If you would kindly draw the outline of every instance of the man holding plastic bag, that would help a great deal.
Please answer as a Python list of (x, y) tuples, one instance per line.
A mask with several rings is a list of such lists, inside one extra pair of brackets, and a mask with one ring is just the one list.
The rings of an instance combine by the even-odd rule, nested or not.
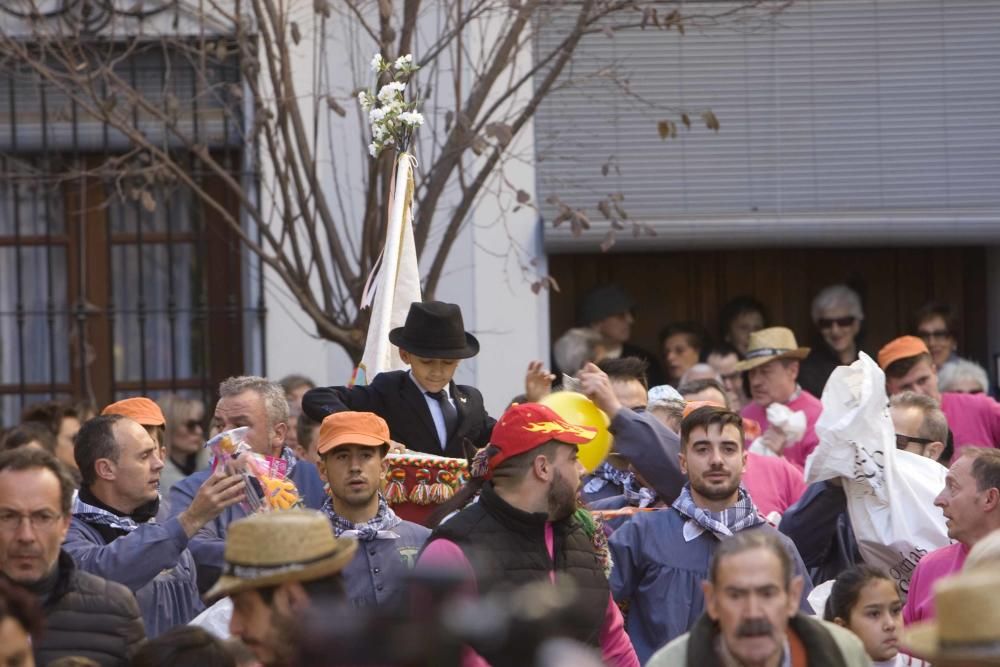
[(835, 369), (827, 384), (822, 397), (823, 411), (815, 427), (820, 443), (807, 462), (805, 472), (807, 484), (842, 477), (848, 511), (860, 553), (866, 562), (885, 569), (905, 594), (909, 589), (911, 577), (920, 560), (930, 552), (949, 544), (944, 518), (933, 504), (945, 484), (945, 469), (933, 460), (897, 448), (893, 423), (890, 417), (883, 373), (870, 357), (861, 352), (858, 362)]

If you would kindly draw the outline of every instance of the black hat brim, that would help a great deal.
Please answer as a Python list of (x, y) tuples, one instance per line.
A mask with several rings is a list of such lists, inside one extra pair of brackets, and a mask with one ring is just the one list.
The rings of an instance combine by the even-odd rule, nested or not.
[(429, 359), (464, 359), (474, 357), (479, 353), (480, 347), (478, 340), (471, 333), (465, 332), (465, 346), (458, 348), (446, 348), (429, 346), (426, 341), (416, 342), (407, 338), (405, 334), (405, 327), (397, 327), (390, 331), (388, 337), (392, 344), (416, 356)]

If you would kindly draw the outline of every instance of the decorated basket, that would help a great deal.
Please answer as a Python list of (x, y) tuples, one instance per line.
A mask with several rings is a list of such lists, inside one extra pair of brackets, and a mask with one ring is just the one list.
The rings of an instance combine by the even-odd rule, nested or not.
[(383, 491), (386, 500), (401, 518), (422, 524), (439, 505), (452, 498), (457, 490), (468, 478), (467, 460), (409, 451), (401, 454), (388, 454), (385, 459), (387, 468)]

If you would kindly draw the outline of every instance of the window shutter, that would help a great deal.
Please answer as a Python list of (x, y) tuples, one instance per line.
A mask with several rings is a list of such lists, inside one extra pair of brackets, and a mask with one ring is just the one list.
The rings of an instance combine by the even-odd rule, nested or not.
[[(616, 248), (625, 250), (708, 246), (961, 244), (1000, 242), (1000, 3), (970, 0), (839, 0), (835, 2), (798, 2), (770, 22), (700, 28), (689, 23), (685, 36), (653, 29), (620, 32), (612, 39), (601, 33), (585, 37), (567, 74), (576, 82), (549, 95), (536, 117), (537, 185), (548, 252), (595, 251), (610, 227), (602, 221), (575, 237), (567, 224), (551, 225), (558, 209), (545, 201), (553, 195), (598, 222), (597, 202), (610, 193), (621, 192), (628, 216), (652, 226), (657, 235), (634, 237), (629, 228), (618, 233)], [(535, 49), (544, 53), (566, 35), (573, 12), (563, 9), (539, 28)], [(603, 78), (586, 74), (613, 63), (626, 75), (633, 99)], [(719, 13), (728, 3), (686, 2), (685, 14)], [(677, 122), (677, 138), (661, 140), (656, 126), (661, 118)], [(718, 133), (707, 129), (699, 113), (710, 109), (722, 124)], [(687, 109), (693, 126), (689, 131), (670, 109)], [(613, 166), (605, 177), (600, 167), (611, 158)]]

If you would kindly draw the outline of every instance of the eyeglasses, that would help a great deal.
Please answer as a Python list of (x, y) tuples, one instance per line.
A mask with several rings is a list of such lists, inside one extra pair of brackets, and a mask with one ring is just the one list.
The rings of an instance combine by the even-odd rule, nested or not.
[(62, 514), (55, 513), (48, 510), (43, 510), (26, 514), (5, 510), (0, 512), (0, 530), (11, 531), (16, 530), (21, 524), (22, 520), (27, 519), (32, 528), (37, 529), (47, 529), (52, 527), (62, 518)]
[(933, 339), (938, 339), (942, 340), (951, 337), (950, 332), (946, 329), (932, 330), (934, 331), (919, 330), (918, 334), (920, 338), (926, 341)]
[(937, 441), (933, 439), (916, 437), (897, 433), (895, 435), (897, 449), (905, 449), (911, 443), (927, 445)]
[(853, 316), (844, 316), (846, 317), (834, 318), (819, 318), (817, 321), (818, 327), (822, 330), (830, 329), (835, 325), (841, 328), (847, 328), (854, 325), (858, 319)]
[(202, 424), (201, 420), (196, 419), (192, 419), (182, 423), (188, 432), (193, 432), (197, 429), (202, 429)]

